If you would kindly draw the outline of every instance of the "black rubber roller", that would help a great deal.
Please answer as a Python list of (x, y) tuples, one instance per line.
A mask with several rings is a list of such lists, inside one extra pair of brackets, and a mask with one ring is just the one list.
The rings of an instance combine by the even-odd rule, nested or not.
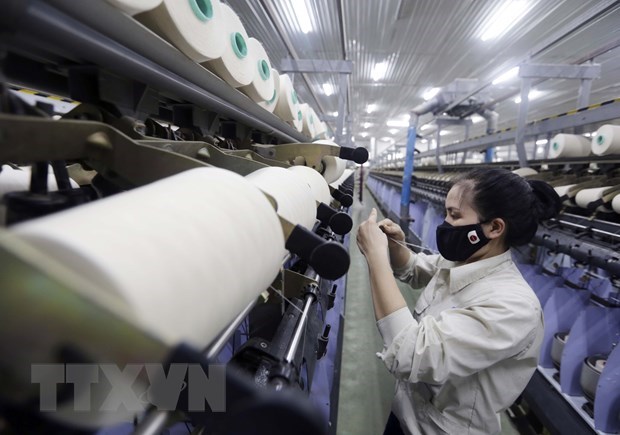
[(350, 232), (352, 228), (353, 224), (351, 217), (347, 214), (342, 212), (338, 212), (332, 216), (329, 221), (329, 226), (336, 234), (340, 235), (344, 235)]
[(354, 148), (346, 147), (340, 147), (340, 158), (354, 161), (355, 163), (362, 164), (367, 162), (369, 156), (368, 149), (361, 147)]
[(317, 217), (323, 225), (328, 225), (336, 234), (343, 235), (348, 233), (352, 228), (352, 219), (348, 214), (341, 212), (323, 203), (320, 203), (317, 209)]
[(342, 206), (346, 207), (350, 207), (353, 203), (353, 197), (349, 194), (343, 192), (338, 189), (334, 189), (332, 192), (332, 197), (338, 201)]
[(321, 277), (332, 280), (338, 279), (348, 271), (350, 260), (348, 253), (342, 245), (336, 242), (328, 242), (300, 225), (296, 225), (294, 229), (288, 238), (285, 245), (286, 249), (308, 263)]

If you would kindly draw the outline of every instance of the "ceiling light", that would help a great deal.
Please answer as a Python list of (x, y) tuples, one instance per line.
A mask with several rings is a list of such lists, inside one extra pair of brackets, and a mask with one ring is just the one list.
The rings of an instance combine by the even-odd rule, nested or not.
[(546, 139), (540, 139), (535, 142), (536, 145), (544, 145), (548, 143), (548, 140)]
[(401, 128), (410, 126), (409, 125), (409, 121), (405, 120), (391, 119), (392, 120), (388, 120), (386, 124), (389, 127), (399, 127)]
[(492, 81), (492, 84), (495, 85), (511, 80), (517, 77), (519, 71), (519, 67), (514, 67), (502, 74)]
[(373, 81), (377, 81), (385, 77), (386, 76), (389, 65), (388, 61), (384, 61), (375, 64), (371, 73), (371, 77)]
[(299, 26), (302, 33), (307, 34), (313, 30), (312, 22), (311, 17), (310, 10), (308, 7), (306, 0), (296, 1), (294, 9)]
[(389, 129), (389, 131), (388, 129), (389, 133), (393, 135), (399, 132), (401, 130), (395, 129)]
[(436, 87), (426, 90), (422, 96), (425, 101), (427, 101), (433, 98), (440, 90), (440, 88)]
[(364, 138), (368, 136), (370, 134), (367, 132), (363, 132), (359, 134), (361, 135), (360, 136)]
[(496, 38), (507, 31), (515, 25), (525, 14), (527, 2), (523, 0), (512, 0), (499, 5), (495, 12), (489, 17), (488, 22), (489, 24), (480, 37), (482, 41), (487, 41)]
[(332, 84), (330, 83), (324, 83), (322, 86), (323, 91), (326, 96), (330, 96), (334, 94), (334, 88)]
[(393, 142), (393, 138), (389, 137), (383, 137), (379, 139), (381, 140), (379, 141), (387, 142), (393, 143), (391, 142)]
[(434, 127), (430, 124), (426, 124), (424, 125), (420, 128), (420, 131), (423, 131), (428, 130)]
[(369, 104), (368, 106), (367, 104), (366, 111), (367, 113), (371, 113), (377, 110), (377, 104)]
[(327, 112), (327, 116), (328, 115), (332, 117), (338, 117), (339, 112), (338, 111), (335, 111), (331, 112)]
[[(539, 97), (543, 94), (541, 91), (533, 90), (531, 90), (528, 95), (528, 100), (530, 100), (530, 101)], [(514, 99), (514, 102), (518, 104), (521, 103), (521, 96), (519, 96)]]
[(364, 124), (363, 122), (363, 128), (365, 128), (366, 129), (371, 127), (372, 125), (373, 124), (369, 122), (365, 122)]
[(439, 134), (440, 136), (444, 136), (450, 134), (451, 132), (447, 130), (441, 130)]

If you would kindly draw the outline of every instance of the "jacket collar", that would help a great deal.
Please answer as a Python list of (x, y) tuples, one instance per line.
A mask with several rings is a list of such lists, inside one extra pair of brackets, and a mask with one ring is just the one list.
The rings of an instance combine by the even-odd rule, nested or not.
[(494, 272), (508, 267), (512, 262), (512, 255), (510, 249), (499, 255), (467, 264), (462, 264), (444, 260), (441, 265), (441, 269), (447, 269), (449, 277), (449, 290), (451, 294), (456, 293), (475, 281), (477, 281)]

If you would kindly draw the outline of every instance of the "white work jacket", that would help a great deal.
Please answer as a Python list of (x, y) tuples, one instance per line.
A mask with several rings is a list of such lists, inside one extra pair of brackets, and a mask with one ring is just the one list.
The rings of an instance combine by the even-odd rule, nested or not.
[(525, 388), (536, 368), (544, 327), (541, 307), (537, 298), (512, 261), (511, 254), (508, 250), (501, 255), (467, 264), (449, 261), (439, 255), (411, 254), (408, 264), (393, 273), (401, 280), (416, 288), (426, 286), (415, 306), (413, 316), (408, 308), (403, 308), (379, 320), (377, 324), (384, 343), (384, 350), (378, 354), (397, 381), (392, 411), (398, 418), (405, 433), (412, 434), (487, 435), (500, 433), (499, 413), (509, 407)]

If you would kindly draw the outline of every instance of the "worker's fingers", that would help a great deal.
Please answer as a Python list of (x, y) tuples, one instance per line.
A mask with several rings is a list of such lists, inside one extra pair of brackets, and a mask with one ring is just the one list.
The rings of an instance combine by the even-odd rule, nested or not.
[(375, 208), (372, 208), (371, 212), (368, 219), (369, 222), (376, 223), (377, 216), (377, 212)]

